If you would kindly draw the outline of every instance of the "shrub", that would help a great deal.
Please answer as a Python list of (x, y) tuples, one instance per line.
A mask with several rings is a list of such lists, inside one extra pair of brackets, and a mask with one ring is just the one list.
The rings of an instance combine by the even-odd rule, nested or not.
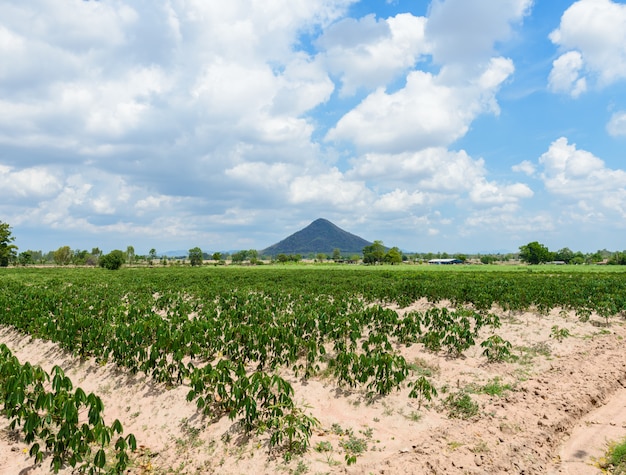
[(99, 262), (100, 267), (111, 270), (116, 270), (120, 268), (125, 261), (124, 253), (120, 250), (115, 250), (107, 254), (100, 257)]

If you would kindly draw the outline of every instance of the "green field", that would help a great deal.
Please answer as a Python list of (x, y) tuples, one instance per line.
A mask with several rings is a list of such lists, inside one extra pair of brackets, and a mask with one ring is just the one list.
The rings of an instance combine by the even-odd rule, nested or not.
[[(187, 399), (212, 418), (227, 416), (238, 421), (247, 432), (268, 433), (269, 445), (288, 455), (306, 450), (311, 432), (317, 422), (294, 402), (292, 386), (278, 374), (285, 371), (304, 379), (323, 372), (340, 386), (359, 387), (381, 398), (405, 385), (412, 389), (409, 396), (427, 400), (435, 393), (427, 378), (418, 377), (396, 349), (421, 344), (426, 350), (456, 356), (479, 344), (487, 361), (506, 359), (510, 345), (496, 334), (501, 322), (493, 309), (503, 312), (535, 311), (541, 314), (556, 308), (573, 311), (582, 321), (594, 314), (608, 321), (626, 315), (626, 274), (621, 267), (595, 266), (385, 266), (289, 265), (248, 267), (229, 266), (130, 268), (112, 271), (96, 268), (11, 268), (0, 271), (0, 324), (37, 338), (53, 341), (72, 355), (115, 364), (134, 374), (140, 371), (171, 388), (183, 384), (189, 387)], [(34, 441), (43, 434), (74, 434), (40, 415), (44, 400), (61, 420), (69, 413), (63, 408), (68, 399), (84, 405), (88, 397), (70, 392), (72, 384), (58, 385), (60, 392), (48, 394), (5, 351), (0, 362), (0, 381), (4, 389), (5, 411)], [(405, 308), (423, 298), (434, 304), (446, 301), (446, 307), (433, 305), (429, 310), (398, 312), (391, 307)], [(66, 441), (51, 446), (61, 451), (59, 461), (71, 460)], [(93, 433), (112, 433), (114, 426), (94, 425)], [(21, 387), (21, 402), (8, 387)], [(16, 374), (27, 374), (32, 379), (22, 384)], [(490, 336), (481, 340), (481, 328), (488, 328)], [(93, 464), (103, 464), (103, 450)], [(40, 391), (28, 396), (27, 388)], [(31, 451), (36, 458), (40, 446)]]

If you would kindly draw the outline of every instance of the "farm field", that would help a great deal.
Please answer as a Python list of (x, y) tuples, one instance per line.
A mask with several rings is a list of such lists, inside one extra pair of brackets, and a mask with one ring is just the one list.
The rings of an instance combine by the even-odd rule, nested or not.
[[(0, 274), (0, 341), (3, 417), (0, 421), (0, 473), (49, 473), (56, 455), (62, 473), (71, 473), (70, 462), (94, 473), (109, 471), (121, 459), (128, 473), (294, 473), (594, 473), (590, 457), (602, 455), (604, 436), (626, 437), (622, 406), (613, 402), (626, 382), (626, 354), (623, 350), (626, 309), (626, 274), (619, 267), (411, 266), (350, 267), (322, 265), (290, 267), (125, 268), (114, 272), (97, 269), (5, 269)], [(604, 423), (608, 426), (578, 449), (569, 435)], [(41, 384), (14, 376), (25, 362), (42, 367)], [(76, 442), (82, 429), (90, 449)], [(77, 406), (75, 418), (67, 408), (68, 399)], [(594, 419), (595, 412), (608, 408), (613, 412)], [(101, 419), (92, 414), (102, 401)], [(43, 456), (39, 465), (30, 454)]]

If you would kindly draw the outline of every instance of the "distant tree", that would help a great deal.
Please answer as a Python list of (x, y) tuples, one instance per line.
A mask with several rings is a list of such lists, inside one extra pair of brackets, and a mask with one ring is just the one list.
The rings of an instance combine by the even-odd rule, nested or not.
[(459, 260), (464, 263), (467, 261), (467, 255), (463, 254), (457, 254), (453, 257)]
[(198, 247), (195, 247), (191, 249), (190, 248), (188, 256), (192, 266), (198, 266), (202, 265), (203, 258), (203, 254), (202, 250)]
[(565, 248), (559, 250), (554, 253), (554, 260), (558, 261), (562, 261), (566, 263), (568, 265), (575, 256), (574, 252), (569, 249), (570, 248), (565, 247)]
[(99, 259), (99, 266), (106, 269), (111, 270), (119, 270), (126, 260), (126, 257), (124, 252), (120, 250), (114, 250), (109, 253), (101, 256)]
[(399, 248), (395, 247), (393, 247), (385, 254), (384, 261), (393, 265), (396, 264), (400, 264), (402, 261), (402, 253)]
[(214, 252), (212, 255), (212, 260), (217, 261), (221, 261), (222, 259), (222, 253), (220, 252)]
[(148, 263), (151, 267), (153, 264), (154, 260), (158, 259), (157, 258), (157, 252), (155, 248), (151, 248), (148, 255)]
[(128, 262), (129, 265), (132, 265), (135, 259), (135, 250), (133, 246), (127, 246), (126, 255)]
[(521, 260), (530, 264), (536, 264), (548, 262), (554, 260), (554, 254), (545, 246), (536, 241), (535, 241), (519, 247), (520, 251), (519, 255)]
[(608, 261), (607, 264), (612, 265), (626, 265), (626, 250), (622, 252), (615, 252)]
[(89, 254), (87, 250), (73, 250), (72, 255), (71, 262), (75, 265), (85, 265), (87, 261)]
[(327, 258), (326, 254), (322, 253), (318, 253), (316, 256), (316, 260), (319, 262), (323, 262), (327, 260)]
[(73, 257), (72, 252), (69, 246), (63, 246), (54, 251), (53, 258), (55, 264), (60, 265), (66, 265), (70, 263)]
[(276, 260), (281, 263), (284, 263), (288, 262), (289, 259), (287, 255), (283, 253), (281, 253), (276, 256)]
[(28, 250), (23, 252), (18, 255), (18, 263), (23, 266), (33, 264), (33, 259), (31, 251), (28, 251)]
[(385, 255), (385, 248), (381, 240), (376, 240), (373, 244), (363, 247), (363, 262), (367, 264), (374, 264), (378, 263), (383, 262)]
[(333, 248), (332, 260), (334, 260), (336, 262), (341, 260), (342, 259), (341, 252), (339, 248), (335, 248), (334, 250)]
[(480, 257), (480, 259), (481, 263), (486, 264), (492, 264), (497, 261), (497, 258), (495, 256), (491, 255), (484, 255)]
[(248, 259), (251, 264), (256, 265), (260, 262), (258, 258), (258, 251), (254, 249), (251, 249), (247, 251), (247, 255)]
[(11, 232), (11, 228), (9, 224), (0, 221), (0, 267), (6, 267), (10, 264), (8, 263), (15, 258), (18, 247), (12, 243), (15, 239)]
[(248, 257), (248, 251), (246, 250), (241, 250), (236, 252), (231, 255), (231, 261), (234, 263), (243, 263)]

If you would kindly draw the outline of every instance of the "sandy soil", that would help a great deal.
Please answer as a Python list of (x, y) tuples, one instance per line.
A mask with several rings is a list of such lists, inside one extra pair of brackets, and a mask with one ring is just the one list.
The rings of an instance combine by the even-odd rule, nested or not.
[[(601, 456), (608, 440), (626, 437), (626, 353), (623, 342), (626, 331), (623, 320), (615, 318), (608, 327), (596, 316), (582, 324), (574, 314), (553, 310), (549, 315), (501, 313), (503, 326), (495, 332), (512, 343), (518, 362), (487, 364), (479, 346), (466, 351), (461, 359), (426, 352), (421, 345), (398, 348), (407, 359), (429, 372), (440, 396), (430, 404), (419, 408), (416, 400), (408, 398), (409, 387), (373, 402), (365, 397), (364, 391), (344, 391), (331, 378), (321, 375), (304, 383), (290, 376), (298, 400), (321, 422), (311, 441), (310, 452), (289, 462), (268, 455), (263, 438), (244, 439), (226, 417), (214, 424), (203, 418), (185, 398), (188, 387), (167, 389), (140, 375), (131, 376), (111, 365), (100, 366), (91, 361), (79, 361), (63, 353), (53, 343), (34, 340), (6, 328), (0, 328), (0, 341), (8, 345), (21, 362), (29, 361), (49, 371), (55, 363), (61, 366), (76, 385), (103, 397), (107, 423), (119, 418), (127, 432), (133, 432), (142, 448), (134, 455), (135, 463), (130, 474), (177, 473), (264, 474), (268, 473), (429, 474), (588, 474), (601, 473), (593, 465), (593, 457)], [(7, 420), (0, 420), (0, 474), (49, 474), (49, 461), (34, 467), (18, 434), (9, 432)], [(441, 401), (461, 389), (470, 390), (472, 399), (480, 404), (479, 415), (469, 420), (450, 418)], [(345, 464), (343, 445), (351, 436), (367, 447), (352, 466)], [(491, 396), (479, 390), (496, 378), (511, 387), (500, 396)], [(553, 324), (569, 330), (571, 336), (559, 342), (550, 337)], [(429, 304), (420, 300), (411, 309), (425, 309)]]

